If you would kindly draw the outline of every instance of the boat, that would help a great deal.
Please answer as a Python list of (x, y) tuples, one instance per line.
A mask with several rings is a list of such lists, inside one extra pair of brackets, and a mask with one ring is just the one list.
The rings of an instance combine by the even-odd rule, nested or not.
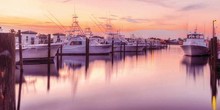
[[(66, 54), (85, 55), (86, 53), (86, 37), (81, 35), (76, 35), (78, 36), (72, 37), (70, 38), (68, 43), (67, 44), (63, 46), (62, 54), (64, 55)], [(92, 55), (100, 55), (109, 54), (111, 51), (111, 45), (109, 44), (101, 44), (95, 41), (96, 40), (93, 40), (89, 41), (89, 54)]]
[(112, 40), (114, 40), (114, 52), (119, 52), (123, 51), (128, 52), (140, 52), (144, 50), (145, 46), (141, 45), (139, 45), (135, 42), (129, 42), (121, 35), (116, 35), (118, 36), (114, 36), (112, 39), (112, 37), (108, 37), (107, 40), (108, 43), (111, 44), (112, 44)]
[(187, 37), (185, 41), (184, 41), (182, 46), (181, 47), (183, 50), (186, 56), (197, 56), (208, 55), (209, 53), (208, 44), (206, 40), (205, 39), (203, 34), (200, 34), (195, 31), (196, 32), (187, 34)]
[[(48, 58), (48, 36), (44, 34), (39, 34), (36, 32), (29, 30), (27, 31), (25, 31), (21, 32), (22, 39), (22, 57), (24, 61), (35, 60), (47, 60)], [(51, 40), (50, 53), (50, 59), (55, 57), (59, 48), (60, 48), (62, 44), (63, 46), (63, 42), (59, 42), (53, 43)], [(19, 54), (18, 49), (19, 51), (18, 44), (18, 37), (16, 37), (16, 62), (20, 60), (17, 59), (19, 58)]]
[[(22, 56), (24, 60), (43, 60), (48, 59), (48, 44), (35, 44), (31, 45), (26, 45), (22, 52)], [(61, 46), (64, 43), (51, 43), (50, 50), (50, 58), (54, 58), (56, 55), (58, 50)]]

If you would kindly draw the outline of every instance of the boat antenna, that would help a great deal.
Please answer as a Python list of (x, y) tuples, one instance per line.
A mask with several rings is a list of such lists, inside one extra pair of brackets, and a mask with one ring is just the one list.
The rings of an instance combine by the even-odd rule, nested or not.
[(197, 23), (196, 25), (195, 32), (193, 33), (197, 33)]
[(66, 31), (61, 27), (59, 26), (61, 25), (59, 25), (53, 20), (48, 16), (45, 14), (46, 17), (52, 22), (59, 28), (64, 31)]
[[(99, 26), (100, 29), (101, 29), (101, 27), (102, 27), (102, 29), (105, 29), (105, 26), (102, 25), (102, 23), (92, 14), (91, 16), (93, 17), (91, 19), (93, 19), (94, 22), (96, 22), (96, 24), (99, 24), (98, 26)], [(100, 27), (100, 26), (102, 26)], [(102, 30), (103, 31), (103, 30)]]
[(48, 10), (47, 11), (56, 21), (66, 32), (66, 29), (60, 21)]
[(203, 31), (205, 37), (206, 33), (206, 24), (204, 22), (204, 33)]
[(100, 31), (104, 33), (104, 32), (100, 26), (95, 20), (90, 17), (90, 20), (97, 26)]

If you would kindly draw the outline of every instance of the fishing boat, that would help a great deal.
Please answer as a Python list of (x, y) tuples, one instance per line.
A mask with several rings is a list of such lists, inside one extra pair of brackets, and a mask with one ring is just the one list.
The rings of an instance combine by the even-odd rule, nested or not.
[(185, 54), (185, 55), (190, 56), (197, 56), (208, 55), (209, 53), (208, 44), (206, 40), (205, 39), (203, 34), (200, 34), (195, 31), (194, 33), (189, 33), (187, 36), (186, 40), (184, 41), (182, 46), (181, 47), (183, 50)]
[[(47, 59), (48, 57), (48, 44), (32, 44), (34, 45), (29, 45), (25, 46), (25, 48), (22, 53), (23, 56), (22, 56), (24, 60), (40, 60)], [(54, 58), (56, 55), (59, 48), (61, 47), (62, 43), (51, 43), (50, 50), (50, 58)]]
[(114, 51), (117, 52), (123, 51), (128, 52), (140, 52), (144, 50), (145, 46), (137, 44), (137, 42), (127, 42), (129, 41), (125, 39), (122, 35), (117, 35), (119, 36), (110, 37), (107, 38), (107, 42), (111, 44), (113, 39), (114, 41)]
[[(63, 51), (62, 51), (64, 55), (67, 54), (74, 54), (85, 55), (86, 53), (86, 37), (81, 35), (77, 35), (79, 36), (72, 37), (70, 38), (68, 43), (67, 44), (63, 46)], [(93, 40), (89, 41), (89, 54), (93, 55), (97, 55), (108, 54), (111, 52), (111, 45), (109, 44), (101, 44), (95, 41), (96, 40)]]

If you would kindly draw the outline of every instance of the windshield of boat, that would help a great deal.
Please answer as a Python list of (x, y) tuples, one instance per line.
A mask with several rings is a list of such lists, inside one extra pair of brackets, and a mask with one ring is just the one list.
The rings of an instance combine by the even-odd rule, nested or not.
[(188, 33), (187, 38), (192, 39), (203, 39), (204, 37), (204, 35), (202, 34), (189, 34)]
[(82, 45), (82, 41), (73, 41), (69, 44), (72, 45)]

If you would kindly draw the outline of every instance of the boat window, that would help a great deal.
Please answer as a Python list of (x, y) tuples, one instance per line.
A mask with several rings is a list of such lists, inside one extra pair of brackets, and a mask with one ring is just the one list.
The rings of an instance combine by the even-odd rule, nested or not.
[(28, 42), (28, 36), (26, 36), (26, 42)]
[(82, 41), (73, 41), (69, 44), (72, 45), (82, 45)]

